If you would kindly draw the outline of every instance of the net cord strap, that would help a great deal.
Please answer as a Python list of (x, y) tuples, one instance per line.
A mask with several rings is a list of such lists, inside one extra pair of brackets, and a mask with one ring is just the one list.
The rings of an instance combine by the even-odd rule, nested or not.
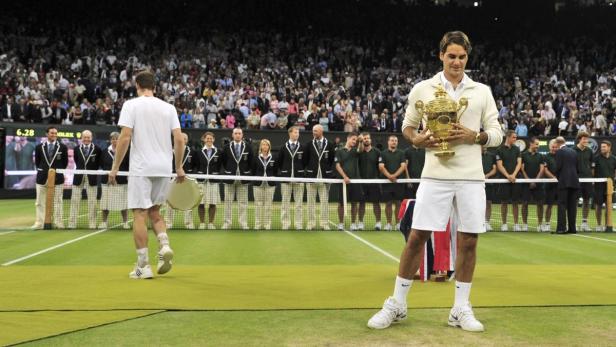
[[(279, 177), (271, 176), (267, 177), (261, 176), (246, 176), (222, 175), (187, 174), (187, 176), (193, 178), (201, 180), (210, 179), (221, 181), (230, 180), (255, 181), (261, 182), (265, 181), (272, 182), (318, 183), (327, 183), (336, 184), (343, 183), (344, 179), (332, 178), (301, 178)], [(75, 174), (102, 175), (110, 173), (106, 170), (82, 170), (58, 169), (56, 173), (66, 174), (71, 173)], [(393, 183), (387, 179), (351, 179), (350, 183), (366, 184), (373, 183), (380, 184)], [(539, 179), (517, 179), (515, 183), (557, 183), (557, 179), (544, 178)], [(579, 181), (585, 183), (607, 182), (608, 178), (580, 178)], [(483, 182), (487, 184), (504, 183), (509, 183), (508, 179), (487, 179)], [(408, 179), (398, 179), (396, 183), (420, 183), (423, 179)], [(146, 176), (146, 175), (137, 175), (124, 171), (120, 171), (117, 176)], [(170, 175), (147, 175), (149, 177), (176, 177), (175, 173)], [(465, 181), (463, 180), (453, 180), (456, 182)], [(467, 182), (479, 182), (470, 180)], [(35, 175), (35, 170), (31, 172)]]

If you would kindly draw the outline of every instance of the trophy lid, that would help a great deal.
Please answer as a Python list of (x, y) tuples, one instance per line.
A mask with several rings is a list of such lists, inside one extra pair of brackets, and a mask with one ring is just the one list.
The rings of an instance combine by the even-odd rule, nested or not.
[(457, 113), (458, 107), (457, 103), (452, 99), (449, 96), (443, 87), (439, 84), (434, 94), (436, 99), (431, 100), (427, 105), (426, 110), (428, 114), (447, 113), (454, 112), (452, 113)]

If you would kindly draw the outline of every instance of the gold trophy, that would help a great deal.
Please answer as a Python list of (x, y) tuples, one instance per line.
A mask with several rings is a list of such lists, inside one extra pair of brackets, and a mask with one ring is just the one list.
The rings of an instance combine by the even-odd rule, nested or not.
[(452, 127), (452, 123), (458, 123), (460, 118), (468, 106), (468, 100), (462, 97), (457, 103), (449, 97), (447, 93), (440, 84), (435, 92), (435, 99), (428, 102), (427, 106), (424, 106), (424, 102), (420, 100), (415, 103), (415, 107), (419, 114), (425, 121), (424, 123), (436, 139), (441, 139), (440, 144), (440, 148), (436, 150), (435, 155), (440, 158), (448, 159), (455, 155), (455, 151), (449, 148), (449, 143), (441, 140), (448, 136)]

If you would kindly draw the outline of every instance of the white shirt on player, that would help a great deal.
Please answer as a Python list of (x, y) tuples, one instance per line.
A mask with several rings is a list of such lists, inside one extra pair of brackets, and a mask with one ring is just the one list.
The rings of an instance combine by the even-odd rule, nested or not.
[(172, 130), (180, 127), (179, 121), (175, 107), (155, 97), (141, 96), (125, 102), (121, 111), (118, 125), (133, 129), (130, 152), (129, 170), (132, 175), (153, 177), (158, 176), (170, 176), (172, 172), (173, 151), (172, 142)]

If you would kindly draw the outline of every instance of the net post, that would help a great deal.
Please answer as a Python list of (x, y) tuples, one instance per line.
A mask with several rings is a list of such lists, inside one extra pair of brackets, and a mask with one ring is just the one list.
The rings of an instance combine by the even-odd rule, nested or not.
[(343, 208), (343, 222), (346, 222), (347, 210), (347, 185), (344, 181), (342, 184), (342, 188)]
[(44, 229), (48, 230), (52, 229), (52, 221), (54, 209), (55, 184), (56, 173), (56, 169), (48, 169), (48, 176), (46, 184), (47, 189), (46, 194), (45, 218), (44, 221)]
[(609, 177), (607, 181), (606, 198), (606, 232), (611, 232), (613, 231), (612, 220), (612, 205), (613, 203), (612, 198), (614, 190), (613, 180)]

